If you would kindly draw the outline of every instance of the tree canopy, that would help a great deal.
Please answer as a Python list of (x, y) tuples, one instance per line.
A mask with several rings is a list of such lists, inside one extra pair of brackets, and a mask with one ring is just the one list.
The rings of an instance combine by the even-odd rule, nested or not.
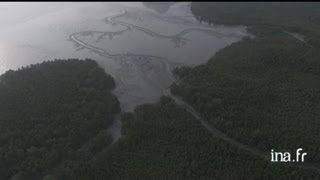
[(312, 169), (292, 167), (288, 164), (274, 163), (260, 158), (245, 150), (239, 148), (213, 135), (202, 126), (198, 120), (186, 111), (183, 107), (179, 106), (169, 97), (162, 97), (159, 103), (141, 105), (132, 113), (126, 113), (122, 115), (123, 129), (123, 137), (115, 144), (111, 146), (86, 163), (75, 171), (77, 175), (74, 179), (86, 180), (87, 179), (159, 179), (218, 179), (231, 180), (235, 179), (239, 180), (256, 179), (264, 180), (275, 179), (319, 179), (320, 175), (316, 170)]
[[(179, 83), (173, 86), (172, 92), (181, 96), (206, 117), (211, 124), (235, 139), (258, 148), (267, 152), (271, 149), (276, 149), (280, 151), (292, 151), (302, 146), (308, 154), (307, 161), (316, 162), (320, 160), (319, 124), (320, 76), (320, 46), (315, 42), (319, 42), (318, 29), (319, 22), (313, 22), (314, 18), (320, 17), (319, 11), (320, 3), (226, 3), (199, 3), (192, 4), (192, 11), (198, 17), (211, 22), (249, 25), (250, 32), (255, 34), (256, 38), (247, 38), (223, 49), (214, 55), (206, 64), (191, 68), (176, 69), (175, 73), (180, 77)], [(291, 33), (305, 33), (305, 41), (298, 39), (285, 31), (294, 31)]]
[(37, 179), (60, 168), (61, 169), (67, 170), (66, 164), (73, 161), (73, 165), (77, 164), (79, 160), (92, 156), (111, 142), (111, 138), (106, 130), (113, 120), (113, 115), (120, 111), (118, 100), (109, 92), (115, 85), (112, 77), (106, 74), (103, 69), (99, 67), (95, 61), (87, 59), (86, 60), (70, 59), (68, 60), (59, 60), (49, 61), (21, 68), (15, 71), (10, 70), (0, 76), (0, 140), (1, 144), (0, 151), (0, 179), (9, 179), (12, 177), (22, 177), (22, 179)]

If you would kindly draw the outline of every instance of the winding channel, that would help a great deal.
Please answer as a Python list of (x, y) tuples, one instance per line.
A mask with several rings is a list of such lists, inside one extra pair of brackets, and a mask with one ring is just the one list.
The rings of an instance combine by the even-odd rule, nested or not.
[[(172, 71), (172, 67), (166, 58), (158, 56), (142, 54), (128, 53), (123, 53), (113, 54), (101, 48), (92, 45), (80, 40), (77, 36), (81, 35), (98, 33), (101, 34), (98, 38), (98, 40), (103, 38), (105, 36), (113, 36), (120, 35), (123, 33), (132, 29), (135, 29), (151, 36), (159, 38), (166, 39), (178, 44), (187, 41), (183, 36), (193, 31), (208, 33), (217, 37), (232, 37), (241, 38), (242, 36), (233, 33), (231, 34), (225, 34), (217, 32), (207, 28), (191, 28), (185, 29), (175, 34), (171, 35), (167, 35), (158, 33), (151, 30), (143, 27), (115, 19), (126, 15), (126, 9), (120, 9), (120, 13), (108, 17), (103, 20), (107, 24), (116, 25), (120, 25), (124, 27), (124, 29), (117, 31), (87, 31), (77, 32), (70, 35), (70, 39), (75, 43), (85, 48), (102, 56), (116, 60), (127, 59), (134, 61), (137, 60), (148, 60), (143, 65), (147, 64), (151, 60), (159, 61), (165, 66), (166, 72), (170, 76), (170, 81), (175, 82), (179, 81), (173, 76)], [(224, 133), (209, 124), (192, 106), (187, 103), (181, 98), (172, 94), (170, 91), (169, 87), (164, 88), (164, 89), (160, 87), (155, 83), (149, 80), (145, 76), (144, 78), (151, 83), (153, 83), (161, 89), (163, 95), (169, 96), (179, 105), (183, 107), (197, 119), (205, 129), (209, 131), (213, 136), (218, 137), (236, 146), (241, 149), (245, 150), (262, 158), (268, 161), (270, 160), (269, 153), (260, 150), (252, 146), (244, 144), (230, 137)], [(120, 129), (115, 132), (111, 132), (113, 139), (113, 143), (117, 142), (117, 140), (121, 137), (121, 123), (119, 113), (115, 117), (114, 126)], [(294, 164), (298, 166), (310, 167), (315, 168), (320, 171), (319, 164), (315, 163), (306, 163), (302, 164)]]
[[(167, 39), (174, 43), (177, 47), (182, 43), (184, 43), (188, 40), (182, 36), (194, 31), (202, 32), (219, 38), (226, 37), (230, 37), (239, 38), (244, 37), (234, 33), (228, 34), (224, 34), (213, 30), (209, 28), (188, 28), (181, 31), (175, 34), (171, 35), (166, 35), (158, 33), (146, 28), (119, 20), (117, 18), (125, 16), (127, 12), (126, 9), (121, 8), (119, 13), (105, 18), (104, 21), (107, 24), (116, 25), (120, 25), (124, 27), (124, 29), (117, 31), (88, 31), (76, 32), (70, 35), (70, 39), (75, 43), (85, 48), (102, 56), (112, 59), (117, 60), (126, 59), (134, 61), (137, 60), (143, 60), (147, 61), (147, 63), (153, 60), (161, 62), (165, 66), (167, 74), (171, 82), (176, 81), (172, 74), (172, 67), (166, 58), (158, 56), (142, 54), (128, 53), (123, 53), (113, 54), (106, 50), (92, 45), (81, 40), (76, 37), (83, 35), (88, 35), (97, 33), (102, 34), (98, 37), (98, 41), (105, 36), (109, 36), (113, 37), (114, 36), (123, 34), (123, 33), (132, 30), (130, 29), (135, 29), (151, 36), (163, 39)], [(146, 81), (150, 82), (158, 86), (158, 85), (152, 82), (144, 77)], [(170, 87), (169, 86), (161, 91), (165, 94), (165, 90)]]
[(162, 57), (142, 54), (126, 53), (113, 54), (103, 49), (89, 44), (76, 37), (79, 35), (91, 34), (95, 33), (99, 33), (103, 34), (99, 36), (99, 40), (100, 39), (107, 35), (112, 36), (119, 35), (123, 33), (132, 29), (135, 29), (145, 33), (151, 36), (164, 39), (168, 39), (175, 43), (181, 43), (187, 41), (183, 36), (193, 31), (209, 33), (214, 36), (219, 37), (231, 37), (240, 38), (243, 36), (232, 33), (230, 34), (225, 34), (214, 31), (212, 29), (202, 28), (191, 28), (185, 29), (175, 34), (171, 35), (166, 35), (155, 32), (146, 28), (125, 22), (115, 19), (126, 15), (126, 9), (120, 9), (120, 13), (106, 18), (105, 21), (106, 24), (117, 25), (121, 25), (125, 27), (125, 29), (118, 31), (87, 31), (77, 32), (70, 35), (70, 39), (77, 44), (101, 55), (109, 58), (114, 59), (126, 57), (154, 58), (156, 60), (160, 61), (165, 64), (168, 74), (171, 74), (171, 69), (170, 65), (166, 59)]
[[(140, 72), (144, 74), (142, 66), (146, 66), (152, 61), (157, 61), (161, 63), (165, 69), (168, 79), (171, 83), (176, 81), (172, 73), (172, 67), (166, 58), (158, 56), (142, 54), (128, 53), (112, 53), (106, 50), (96, 46), (90, 44), (78, 38), (79, 36), (84, 35), (100, 34), (97, 41), (102, 40), (106, 35), (111, 37), (120, 35), (130, 30), (135, 29), (148, 35), (154, 37), (163, 39), (167, 39), (174, 43), (176, 46), (187, 41), (183, 36), (190, 32), (195, 31), (209, 33), (214, 36), (219, 37), (229, 37), (231, 36), (239, 38), (241, 36), (233, 34), (223, 34), (212, 30), (208, 28), (191, 28), (185, 29), (175, 34), (171, 35), (167, 35), (158, 33), (146, 28), (136, 25), (118, 20), (116, 19), (127, 15), (127, 10), (123, 8), (120, 8), (118, 13), (114, 15), (107, 17), (103, 20), (106, 24), (123, 26), (122, 30), (114, 31), (86, 31), (76, 32), (70, 35), (70, 40), (76, 44), (93, 52), (100, 55), (118, 61), (124, 60), (136, 61), (134, 62), (143, 61), (139, 65)], [(110, 129), (110, 133), (113, 138), (113, 142), (116, 142), (121, 136), (121, 122), (118, 113), (114, 118), (114, 123)], [(147, 78), (147, 76), (143, 74), (142, 78), (150, 84), (152, 84), (159, 89), (160, 89), (163, 95), (168, 95), (168, 91), (169, 87), (164, 88), (160, 86), (155, 82)], [(144, 97), (139, 97), (135, 94), (136, 95), (130, 95), (125, 90), (126, 95), (138, 99)], [(119, 84), (125, 87), (123, 80), (119, 77)]]
[[(174, 82), (175, 80), (172, 74), (172, 66), (166, 58), (158, 56), (142, 54), (130, 53), (112, 53), (109, 51), (96, 46), (90, 44), (78, 38), (79, 36), (84, 35), (101, 34), (98, 38), (97, 42), (105, 36), (111, 36), (111, 37), (123, 34), (125, 32), (135, 29), (156, 38), (167, 39), (174, 43), (177, 46), (186, 42), (188, 40), (182, 36), (194, 31), (196, 31), (204, 33), (208, 33), (213, 36), (220, 38), (225, 37), (229, 37), (240, 38), (243, 36), (232, 33), (230, 34), (224, 34), (213, 30), (209, 28), (188, 28), (181, 31), (175, 34), (171, 35), (167, 35), (155, 32), (149, 29), (136, 25), (122, 21), (118, 20), (117, 18), (125, 16), (127, 13), (127, 9), (121, 8), (119, 13), (105, 18), (104, 20), (105, 24), (118, 25), (125, 27), (121, 30), (115, 31), (88, 31), (76, 32), (70, 35), (70, 40), (79, 45), (83, 48), (85, 48), (102, 56), (115, 60), (128, 60), (137, 62), (142, 61), (147, 62), (139, 66), (145, 66), (152, 61), (157, 61), (162, 63), (166, 70), (166, 74), (170, 82)], [(159, 87), (154, 81), (150, 80), (145, 76), (143, 76), (144, 80), (149, 83)], [(164, 90), (168, 88), (160, 88), (164, 95)], [(120, 84), (124, 84), (122, 83), (120, 78)], [(134, 97), (136, 95), (128, 95)], [(137, 96), (135, 98), (143, 98)]]

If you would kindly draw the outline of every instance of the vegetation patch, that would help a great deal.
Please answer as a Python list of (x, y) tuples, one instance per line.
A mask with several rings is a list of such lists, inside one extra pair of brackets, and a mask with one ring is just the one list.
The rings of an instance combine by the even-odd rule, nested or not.
[[(319, 22), (315, 22), (311, 19), (319, 17), (320, 3), (221, 3), (199, 3), (192, 3), (192, 11), (199, 18), (214, 23), (244, 24), (249, 26), (249, 31), (256, 35), (254, 39), (247, 38), (240, 42), (235, 43), (221, 50), (205, 64), (191, 69), (186, 68), (176, 69), (175, 73), (180, 79), (178, 84), (173, 85), (172, 92), (182, 97), (196, 109), (203, 114), (210, 123), (233, 138), (268, 152), (272, 149), (276, 149), (280, 151), (291, 151), (301, 147), (308, 153), (306, 161), (311, 162), (316, 162), (320, 160), (319, 128), (320, 76), (320, 51), (318, 29)], [(285, 31), (300, 33), (305, 37), (305, 41), (300, 40)]]
[(145, 104), (135, 109), (134, 113), (127, 113), (122, 116), (124, 136), (114, 145), (102, 152), (75, 171), (77, 175), (74, 179), (223, 179), (227, 180), (238, 179), (308, 179), (318, 179), (320, 176), (314, 169), (300, 169), (286, 165), (269, 162), (224, 141), (219, 138), (214, 136), (202, 126), (198, 120), (196, 119), (183, 108), (174, 103), (172, 99), (168, 97), (162, 97), (159, 103), (153, 104)]
[(62, 171), (68, 171), (69, 168), (77, 165), (80, 161), (89, 159), (104, 147), (111, 143), (111, 137), (107, 134), (106, 129), (111, 124), (114, 114), (120, 111), (118, 100), (109, 92), (115, 85), (112, 77), (106, 74), (103, 69), (99, 67), (95, 61), (89, 59), (85, 60), (70, 59), (68, 60), (59, 60), (51, 61), (25, 67), (15, 71), (10, 70), (0, 76), (0, 140), (1, 144), (0, 151), (0, 179), (9, 179), (13, 177), (17, 179), (41, 179), (44, 175), (52, 173), (57, 170)]

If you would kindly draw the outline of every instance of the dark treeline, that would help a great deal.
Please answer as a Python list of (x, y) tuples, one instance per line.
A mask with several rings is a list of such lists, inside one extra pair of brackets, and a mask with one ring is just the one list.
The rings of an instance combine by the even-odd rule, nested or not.
[(40, 179), (45, 175), (58, 171), (67, 175), (69, 168), (76, 166), (82, 161), (89, 159), (107, 145), (111, 143), (111, 138), (106, 129), (112, 121), (113, 115), (120, 110), (118, 100), (109, 92), (115, 85), (113, 78), (105, 73), (103, 69), (99, 67), (95, 61), (91, 60), (84, 60), (70, 59), (66, 61), (62, 60), (51, 61), (25, 67), (15, 71), (10, 70), (0, 76), (0, 140), (1, 144), (0, 151), (0, 179)]
[(193, 13), (200, 21), (204, 21), (213, 24), (242, 25), (247, 25), (252, 33), (257, 35), (261, 35), (265, 33), (267, 29), (271, 27), (275, 30), (283, 29), (305, 35), (307, 40), (314, 45), (320, 47), (320, 2), (193, 2), (191, 8)]
[[(249, 30), (257, 37), (253, 38), (244, 38), (242, 42), (235, 43), (221, 50), (204, 65), (193, 68), (181, 68), (175, 70), (175, 74), (179, 76), (180, 80), (178, 84), (173, 85), (172, 92), (181, 96), (205, 116), (210, 123), (227, 134), (238, 140), (268, 152), (272, 149), (294, 151), (301, 146), (308, 154), (306, 161), (320, 161), (319, 107), (320, 97), (320, 64), (319, 27), (320, 21), (314, 21), (320, 18), (320, 3), (226, 3), (192, 3), (192, 10), (198, 18), (215, 23), (243, 24), (249, 26)], [(305, 42), (299, 40), (284, 31), (299, 33), (305, 36)]]
[(135, 109), (134, 113), (127, 113), (122, 115), (123, 127), (123, 137), (113, 146), (100, 153), (93, 159), (87, 162), (75, 171), (77, 175), (73, 179), (85, 180), (90, 179), (132, 179), (207, 179), (240, 180), (257, 179), (261, 180), (280, 179), (320, 179), (320, 174), (312, 169), (298, 169), (289, 165), (273, 163), (263, 160), (220, 139), (211, 135), (195, 118), (181, 107), (175, 104), (171, 98), (166, 97), (162, 97), (159, 103), (155, 104), (145, 104)]
[[(272, 163), (234, 145), (228, 143), (212, 135), (193, 116), (177, 105), (169, 97), (162, 97), (159, 103), (139, 106), (134, 112), (121, 114), (123, 138), (110, 147), (111, 137), (106, 131), (112, 120), (113, 115), (120, 110), (118, 100), (109, 92), (115, 85), (112, 77), (108, 75), (92, 60), (81, 61), (74, 59), (66, 61), (58, 60), (35, 65), (14, 71), (8, 71), (0, 77), (0, 179), (53, 179), (208, 179), (240, 180), (245, 179), (320, 179), (320, 174), (313, 169), (298, 168), (290, 164)], [(213, 23), (249, 25), (249, 29), (256, 37), (252, 39), (246, 38), (221, 50), (204, 65), (192, 68), (188, 67), (177, 68), (174, 72), (181, 80), (172, 86), (172, 92), (181, 96), (203, 115), (210, 123), (235, 139), (269, 152), (271, 148), (281, 151), (287, 150), (291, 152), (301, 147), (308, 153), (305, 160), (312, 161), (320, 160), (319, 128), (320, 76), (319, 9), (319, 3), (193, 3), (192, 11), (198, 18)], [(299, 33), (305, 36), (305, 42), (300, 41), (284, 31)]]

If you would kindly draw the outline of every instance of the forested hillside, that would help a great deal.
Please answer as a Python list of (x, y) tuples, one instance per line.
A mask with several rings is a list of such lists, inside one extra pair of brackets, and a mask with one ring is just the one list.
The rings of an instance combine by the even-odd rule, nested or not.
[(83, 164), (80, 168), (75, 170), (77, 175), (72, 179), (98, 179), (160, 179), (207, 179), (240, 180), (257, 179), (261, 180), (278, 179), (320, 179), (320, 174), (311, 169), (299, 169), (286, 165), (268, 162), (257, 157), (249, 152), (240, 149), (214, 136), (201, 125), (194, 117), (181, 107), (175, 104), (171, 98), (163, 97), (157, 104), (145, 104), (135, 109), (134, 113), (127, 113), (122, 116), (124, 136), (119, 142), (102, 152), (93, 159)]
[[(113, 78), (109, 75), (92, 60), (69, 59), (49, 61), (19, 69), (15, 71), (10, 70), (0, 76), (0, 179), (30, 180), (51, 179), (65, 180), (74, 179), (82, 180), (121, 179), (182, 179), (265, 180), (320, 179), (319, 169), (309, 168), (301, 163), (273, 163), (247, 150), (214, 135), (183, 107), (177, 105), (170, 97), (162, 97), (158, 103), (141, 105), (131, 113), (122, 113), (122, 137), (115, 143), (110, 146), (112, 139), (107, 130), (111, 123), (115, 114), (120, 112), (119, 101), (110, 93), (115, 85)], [(219, 51), (206, 64), (194, 67), (183, 67), (175, 69), (174, 73), (179, 79), (171, 88), (172, 93), (180, 96), (197, 110), (210, 124), (235, 140), (268, 153), (272, 150), (293, 152), (299, 147), (308, 153), (306, 161), (319, 165), (320, 157), (320, 110), (320, 3), (277, 3), (197, 2), (192, 4), (191, 9), (198, 19), (212, 23), (235, 25), (241, 24), (247, 25), (254, 38), (246, 38)]]
[(247, 25), (252, 33), (258, 35), (262, 35), (266, 32), (270, 32), (268, 28), (272, 28), (273, 32), (277, 30), (285, 30), (293, 32), (300, 33), (305, 36), (306, 40), (310, 43), (314, 45), (320, 46), (320, 2), (193, 2), (191, 8), (193, 14), (201, 21), (217, 24), (238, 25)]
[[(192, 11), (200, 19), (213, 23), (243, 24), (248, 25), (250, 32), (254, 34), (256, 38), (246, 38), (242, 41), (231, 45), (221, 50), (204, 65), (193, 68), (184, 68), (176, 69), (175, 73), (180, 79), (178, 84), (173, 85), (172, 92), (182, 97), (206, 117), (211, 124), (235, 139), (268, 152), (273, 148), (279, 151), (293, 151), (301, 146), (308, 154), (306, 162), (316, 162), (320, 160), (319, 107), (320, 103), (320, 70), (319, 21), (314, 20), (320, 18), (320, 3), (235, 3), (231, 2), (203, 3), (192, 3)], [(291, 33), (299, 33), (304, 39), (295, 38)]]
[(40, 179), (46, 174), (57, 171), (68, 171), (68, 167), (76, 166), (81, 160), (87, 160), (111, 142), (111, 137), (107, 134), (106, 129), (112, 121), (114, 114), (119, 111), (119, 104), (115, 96), (109, 92), (115, 85), (112, 77), (105, 74), (104, 70), (98, 66), (96, 62), (92, 60), (83, 60), (71, 59), (66, 61), (62, 60), (51, 61), (25, 67), (15, 71), (8, 71), (0, 77), (0, 140), (1, 144), (0, 151), (0, 179), (9, 179), (13, 177), (16, 179)]

